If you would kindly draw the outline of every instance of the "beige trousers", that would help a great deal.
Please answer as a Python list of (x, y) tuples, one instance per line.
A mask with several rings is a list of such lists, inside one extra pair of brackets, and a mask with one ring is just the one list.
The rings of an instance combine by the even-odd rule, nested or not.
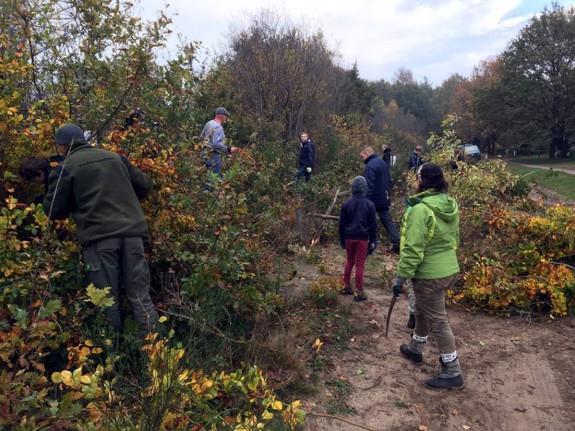
[(413, 279), (413, 288), (415, 296), (415, 314), (416, 320), (415, 335), (419, 337), (427, 337), (430, 333), (435, 339), (439, 347), (440, 354), (449, 354), (456, 351), (454, 337), (449, 324), (446, 308), (444, 294), (445, 289), (452, 288), (457, 278), (457, 274), (449, 277), (431, 280)]

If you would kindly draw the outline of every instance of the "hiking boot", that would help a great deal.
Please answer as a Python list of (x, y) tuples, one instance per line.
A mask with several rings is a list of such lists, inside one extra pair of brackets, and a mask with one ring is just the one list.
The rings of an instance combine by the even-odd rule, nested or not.
[(340, 294), (346, 295), (350, 295), (354, 294), (353, 290), (349, 287), (347, 287), (349, 286), (345, 287), (340, 290)]
[(414, 329), (415, 328), (416, 318), (415, 320), (415, 315), (410, 313), (409, 316), (409, 318), (406, 326), (410, 329)]
[[(400, 351), (404, 356), (410, 360), (415, 363), (420, 363), (423, 361), (423, 357), (422, 352), (425, 345), (427, 341), (415, 341), (414, 337), (417, 337), (413, 334), (409, 344), (402, 344), (400, 347)], [(420, 337), (421, 339), (426, 340), (427, 337)]]
[(362, 291), (360, 291), (355, 294), (354, 299), (355, 302), (359, 302), (364, 301), (368, 299), (364, 292)]
[(453, 389), (462, 388), (464, 385), (463, 379), (461, 374), (461, 370), (458, 358), (450, 362), (443, 362), (440, 357), (441, 370), (438, 376), (425, 382), (427, 386), (433, 389)]

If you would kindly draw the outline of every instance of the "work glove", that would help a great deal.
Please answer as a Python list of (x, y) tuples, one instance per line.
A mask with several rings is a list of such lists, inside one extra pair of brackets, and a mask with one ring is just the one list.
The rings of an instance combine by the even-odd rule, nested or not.
[(312, 168), (311, 167), (307, 167), (306, 170), (307, 173), (311, 173), (312, 172)]
[(368, 255), (370, 255), (374, 252), (378, 245), (376, 241), (372, 241), (374, 242), (370, 242), (368, 246)]
[(402, 293), (403, 289), (403, 285), (405, 284), (406, 280), (405, 278), (401, 277), (396, 277), (394, 278), (392, 288), (394, 296), (398, 296)]

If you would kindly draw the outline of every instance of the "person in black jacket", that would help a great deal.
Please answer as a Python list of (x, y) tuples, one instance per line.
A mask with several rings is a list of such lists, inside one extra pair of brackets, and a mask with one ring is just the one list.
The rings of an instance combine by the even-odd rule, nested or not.
[(297, 178), (305, 178), (306, 182), (311, 178), (311, 174), (315, 163), (315, 147), (312, 141), (307, 132), (302, 132), (300, 135), (300, 149), (298, 165), (298, 169)]
[(363, 149), (360, 154), (365, 163), (364, 176), (367, 182), (367, 197), (375, 206), (376, 211), (383, 225), (386, 230), (392, 244), (391, 252), (398, 254), (399, 250), (400, 237), (397, 228), (393, 222), (389, 211), (390, 205), (390, 199), (389, 195), (392, 186), (389, 174), (389, 168), (382, 158), (376, 154), (372, 148), (368, 146)]
[(383, 160), (387, 165), (389, 172), (390, 182), (393, 187), (394, 183), (391, 170), (392, 166), (392, 151), (391, 149), (388, 145), (384, 144), (382, 146), (382, 158)]
[(417, 145), (414, 150), (409, 160), (409, 169), (412, 170), (416, 171), (424, 162), (422, 155), (423, 149), (420, 145)]
[(344, 273), (344, 287), (340, 293), (345, 294), (353, 294), (351, 287), (351, 275), (354, 265), (356, 268), (356, 286), (355, 301), (363, 301), (367, 299), (363, 287), (363, 276), (366, 257), (376, 249), (377, 229), (376, 213), (374, 204), (366, 198), (367, 194), (367, 181), (363, 176), (357, 176), (352, 183), (352, 197), (344, 203), (340, 211), (339, 228), (340, 245), (346, 250), (347, 258)]

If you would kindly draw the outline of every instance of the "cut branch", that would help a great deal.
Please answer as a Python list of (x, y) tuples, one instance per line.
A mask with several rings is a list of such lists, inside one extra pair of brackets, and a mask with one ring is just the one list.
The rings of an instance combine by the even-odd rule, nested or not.
[(315, 213), (311, 216), (318, 218), (320, 218), (328, 220), (339, 220), (339, 218), (340, 217), (327, 214), (317, 214)]

